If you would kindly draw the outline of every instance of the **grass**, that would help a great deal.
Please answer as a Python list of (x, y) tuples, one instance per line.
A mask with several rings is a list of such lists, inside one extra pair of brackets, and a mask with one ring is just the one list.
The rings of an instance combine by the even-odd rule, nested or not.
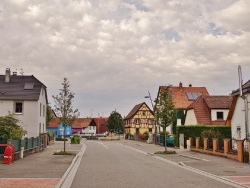
[(165, 151), (158, 151), (153, 154), (176, 154), (176, 152), (174, 151), (167, 150)]
[(61, 151), (57, 151), (52, 154), (55, 155), (76, 155), (76, 153), (67, 151), (63, 152), (65, 151), (59, 150)]

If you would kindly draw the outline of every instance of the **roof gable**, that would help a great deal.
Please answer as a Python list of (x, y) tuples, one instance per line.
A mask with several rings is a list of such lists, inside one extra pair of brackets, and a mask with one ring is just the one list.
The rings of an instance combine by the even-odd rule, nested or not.
[(226, 122), (221, 120), (216, 122), (211, 120), (211, 110), (214, 109), (228, 109), (229, 111), (232, 101), (232, 97), (228, 96), (200, 96), (191, 104), (189, 105), (187, 109), (194, 109), (194, 111), (196, 118), (198, 124), (208, 124), (206, 125), (213, 124), (223, 124)]
[(201, 95), (203, 95), (208, 96), (209, 94), (206, 88), (207, 87), (192, 87), (190, 84), (189, 87), (183, 87), (181, 82), (179, 86), (160, 86), (158, 92), (157, 98), (158, 98), (161, 91), (165, 89), (169, 88), (169, 92), (172, 98), (173, 103), (176, 109), (185, 109), (196, 99)]
[(151, 110), (145, 102), (138, 104), (133, 107), (133, 108), (129, 113), (124, 119), (130, 119), (140, 110), (143, 105), (145, 105), (148, 110), (153, 114), (152, 110)]

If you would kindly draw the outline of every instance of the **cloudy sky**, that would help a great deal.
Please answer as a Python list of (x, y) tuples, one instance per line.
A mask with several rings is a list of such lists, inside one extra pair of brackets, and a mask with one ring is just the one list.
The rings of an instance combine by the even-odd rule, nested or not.
[(194, 86), (205, 86), (211, 95), (226, 95), (238, 87), (238, 65), (242, 66), (243, 82), (250, 80), (250, 0), (245, 0), (0, 0), (0, 74), (5, 74), (5, 69), (10, 68), (12, 72), (17, 71), (19, 75), (22, 68), (25, 75), (33, 75), (46, 85), (50, 102), (53, 107), (53, 100), (51, 96), (58, 94), (64, 77), (69, 79), (71, 91), (75, 92), (74, 107), (79, 109), (81, 117), (94, 116), (108, 116), (115, 108), (122, 116), (127, 115), (133, 106), (142, 102), (147, 102), (150, 106), (150, 100), (143, 97), (150, 91), (152, 98), (155, 98), (160, 85), (178, 85), (180, 81), (186, 86), (190, 83)]

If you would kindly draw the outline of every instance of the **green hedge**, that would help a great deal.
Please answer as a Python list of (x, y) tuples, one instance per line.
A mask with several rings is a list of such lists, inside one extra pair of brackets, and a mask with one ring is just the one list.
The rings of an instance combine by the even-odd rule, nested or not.
[(220, 132), (223, 138), (230, 138), (231, 140), (231, 127), (225, 126), (206, 125), (205, 125), (194, 125), (190, 126), (177, 126), (177, 131), (175, 137), (175, 145), (179, 146), (179, 134), (184, 134), (187, 139), (190, 137), (199, 137), (201, 136), (201, 132), (205, 130), (212, 130)]

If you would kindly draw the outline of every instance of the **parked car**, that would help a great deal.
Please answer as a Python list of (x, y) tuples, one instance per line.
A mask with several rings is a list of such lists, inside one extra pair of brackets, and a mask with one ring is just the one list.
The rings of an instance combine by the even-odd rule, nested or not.
[(102, 133), (96, 134), (96, 136), (101, 137), (106, 137), (108, 134), (108, 132), (106, 132)]
[(166, 139), (166, 142), (168, 146), (173, 146), (174, 144), (174, 136), (172, 135), (168, 135)]

